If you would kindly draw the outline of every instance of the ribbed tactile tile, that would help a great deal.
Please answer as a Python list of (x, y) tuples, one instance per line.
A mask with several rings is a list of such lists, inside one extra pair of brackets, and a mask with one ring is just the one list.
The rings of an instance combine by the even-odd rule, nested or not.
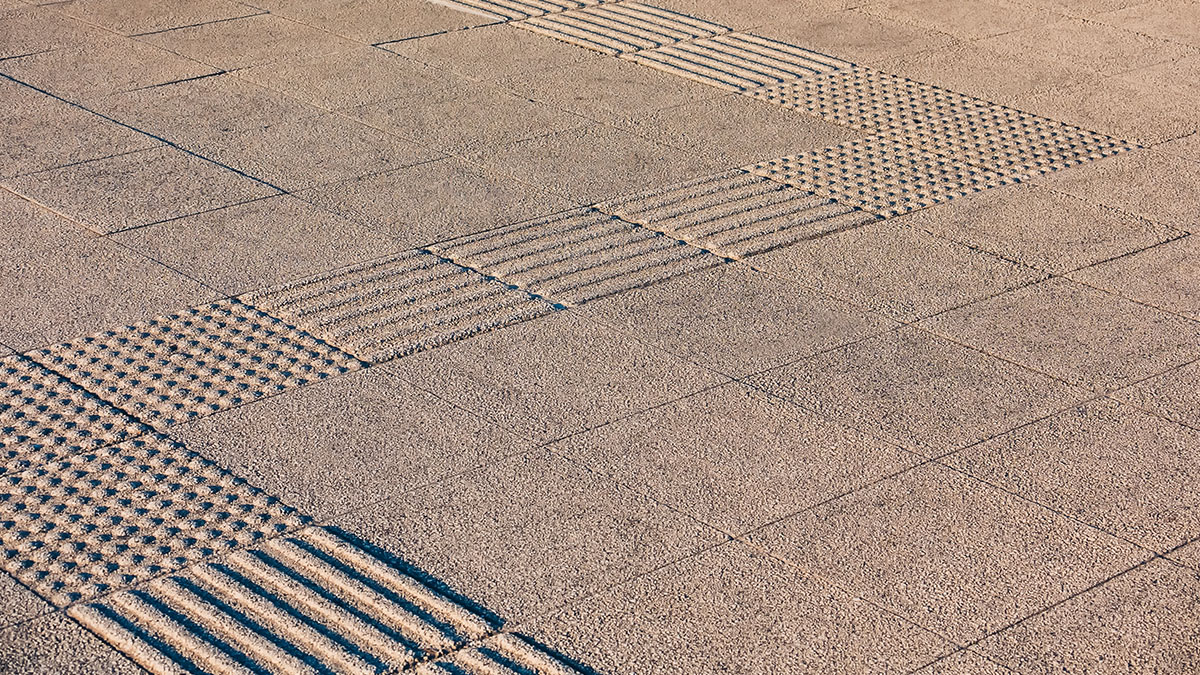
[(324, 528), (308, 528), (178, 574), (159, 578), (137, 589), (118, 592), (98, 602), (73, 606), (68, 613), (153, 673), (377, 673), (426, 668), (444, 657), (457, 663), (458, 653), (476, 643), (501, 655), (498, 664), (517, 663), (527, 670), (515, 670), (489, 666), (464, 672), (565, 674), (573, 672), (531, 642), (497, 637), (498, 621), (416, 575)]
[(512, 21), (577, 9), (597, 4), (604, 0), (431, 0), (437, 4), (441, 4), (458, 10)]
[(378, 362), (431, 348), (555, 311), (555, 306), (540, 298), (423, 251), (410, 251), (324, 274), (313, 278), (244, 296), (243, 300), (276, 315), (367, 361)]
[(1130, 144), (1117, 139), (1003, 106), (989, 106), (985, 108), (896, 129), (894, 133), (908, 142), (928, 150), (1011, 177), (1028, 178), (1078, 165), (1132, 149)]
[(144, 422), (161, 428), (361, 367), (361, 363), (349, 355), (238, 301), (221, 301), (30, 353), (31, 357)]
[(745, 167), (747, 171), (801, 189), (833, 197), (840, 202), (857, 205), (881, 215), (897, 215), (966, 195), (1006, 184), (1015, 180), (952, 158), (911, 146), (894, 137), (877, 135), (848, 142), (822, 150), (785, 157)]
[(87, 450), (119, 442), (142, 434), (148, 429), (124, 412), (40, 365), (22, 356), (11, 356), (0, 359), (0, 475), (63, 458)]
[(728, 33), (719, 36), (674, 44), (629, 54), (625, 58), (667, 72), (723, 89), (740, 92), (852, 66), (848, 62), (788, 44), (747, 33)]
[(579, 46), (611, 55), (625, 54), (692, 39), (710, 37), (731, 31), (728, 27), (639, 2), (614, 2), (537, 17), (511, 24)]
[(419, 675), (580, 675), (580, 671), (548, 652), (535, 642), (521, 635), (509, 633), (499, 633), (456, 651), (434, 662), (421, 664), (411, 671)]
[(597, 208), (628, 221), (639, 223), (730, 258), (743, 258), (801, 241), (852, 228), (877, 220), (878, 216), (856, 207), (842, 204), (828, 197), (791, 188), (741, 170), (734, 170), (600, 204)]
[(778, 105), (803, 111), (836, 124), (872, 131), (880, 131), (940, 118), (986, 107), (987, 102), (952, 91), (860, 66), (853, 66), (792, 81), (771, 85), (745, 92), (749, 96)]
[(722, 264), (724, 259), (679, 240), (590, 208), (584, 208), (446, 242), (433, 247), (440, 255), (561, 304), (570, 306), (654, 283), (696, 270)]
[(302, 519), (291, 509), (166, 437), (152, 435), (0, 476), (0, 560), (5, 570), (58, 606), (87, 599), (190, 564), (209, 556), (248, 546), (302, 525)]

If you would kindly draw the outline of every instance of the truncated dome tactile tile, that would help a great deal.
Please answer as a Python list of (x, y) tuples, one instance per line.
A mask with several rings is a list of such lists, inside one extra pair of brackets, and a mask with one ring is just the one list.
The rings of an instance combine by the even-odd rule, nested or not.
[(872, 131), (885, 130), (923, 121), (937, 119), (985, 107), (986, 101), (934, 86), (860, 66), (854, 66), (744, 92), (749, 96), (778, 105), (803, 111), (836, 124)]
[(603, 0), (431, 0), (436, 4), (444, 5), (462, 11), (509, 20), (518, 20), (580, 8), (597, 4)]
[(118, 442), (144, 433), (147, 429), (127, 414), (29, 359), (19, 356), (0, 358), (0, 475), (72, 455), (82, 451)]
[(193, 563), (209, 556), (247, 546), (304, 524), (295, 511), (164, 436), (152, 435), (0, 476), (0, 559), (6, 571), (59, 607), (90, 598)]
[(222, 301), (33, 352), (29, 356), (150, 425), (161, 428), (361, 367), (359, 360), (238, 301)]
[(365, 360), (375, 362), (409, 354), (555, 311), (555, 306), (528, 292), (513, 289), (498, 281), (423, 251), (411, 251), (323, 274), (313, 278), (243, 296), (244, 300), (292, 323)]
[(619, 55), (697, 38), (710, 37), (731, 31), (727, 27), (661, 8), (637, 2), (616, 2), (537, 17), (517, 22), (512, 25), (549, 36), (575, 45), (611, 55)]
[(590, 208), (583, 208), (450, 241), (432, 246), (440, 255), (561, 304), (569, 306), (658, 282), (678, 275), (724, 263), (724, 259), (679, 240)]
[(596, 205), (598, 209), (694, 244), (730, 258), (741, 258), (766, 252), (782, 246), (859, 226), (880, 219), (874, 214), (813, 193), (794, 189), (741, 170), (734, 170)]
[(956, 159), (913, 147), (891, 136), (877, 135), (848, 142), (822, 150), (775, 159), (744, 168), (752, 173), (805, 190), (834, 197), (839, 201), (860, 206), (879, 214), (896, 215), (1016, 181)]

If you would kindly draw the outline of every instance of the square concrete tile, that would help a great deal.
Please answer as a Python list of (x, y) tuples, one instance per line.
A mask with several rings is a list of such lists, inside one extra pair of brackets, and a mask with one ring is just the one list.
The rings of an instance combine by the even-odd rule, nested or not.
[(953, 36), (963, 40), (975, 40), (1026, 28), (1043, 25), (1062, 19), (1062, 15), (1002, 0), (985, 0), (981, 2), (963, 3), (957, 0), (903, 0), (899, 2), (890, 1), (879, 4), (868, 5), (861, 10), (866, 13)]
[(1098, 399), (966, 449), (948, 458), (949, 463), (1003, 489), (1161, 553), (1200, 536), (1200, 500), (1194, 489), (1199, 473), (1190, 454), (1200, 443), (1200, 432), (1111, 401)]
[(37, 616), (51, 611), (53, 607), (47, 603), (8, 574), (0, 571), (0, 629), (32, 619)]
[(187, 270), (189, 275), (227, 295), (236, 295), (378, 256), (400, 249), (400, 242), (289, 195), (281, 195), (177, 219), (117, 234), (112, 238), (133, 250), (142, 252), (176, 269)]
[(1146, 551), (944, 467), (931, 463), (779, 523), (754, 534), (751, 541), (831, 579), (867, 600), (887, 608), (960, 644), (976, 639), (1064, 599), (1150, 556)]
[(1200, 228), (1200, 214), (1190, 196), (1200, 192), (1200, 162), (1191, 161), (1153, 150), (1140, 150), (1122, 154), (1093, 163), (1044, 177), (1037, 182), (1051, 189), (1123, 210), (1176, 228), (1190, 231)]
[(382, 500), (394, 500), (409, 491), (527, 448), (530, 444), (471, 414), (421, 390), (380, 369), (353, 373), (177, 427), (172, 433), (194, 450), (222, 464), (240, 476), (317, 518), (327, 518)]
[(1200, 237), (1191, 235), (1114, 260), (1076, 271), (1070, 277), (1086, 284), (1107, 290), (1131, 299), (1200, 321)]
[(1193, 672), (1200, 668), (1200, 599), (1200, 576), (1193, 570), (1178, 567), (1162, 560), (1154, 560), (985, 640), (975, 648), (1020, 672), (1047, 672), (1074, 674), (1120, 671), (1174, 673)]
[(735, 94), (681, 105), (633, 116), (620, 122), (621, 126), (639, 135), (662, 144), (715, 158), (725, 167), (740, 166), (770, 158), (827, 147), (861, 136), (859, 132)]
[(570, 654), (602, 672), (652, 674), (691, 672), (717, 673), (905, 673), (952, 649), (948, 643), (917, 627), (735, 541), (706, 551), (566, 607), (561, 613), (535, 621), (529, 631), (551, 647)]
[(1100, 391), (1116, 389), (1200, 357), (1200, 324), (1057, 277), (1038, 284), (1022, 288), (934, 317), (922, 323), (926, 329), (1065, 380)]
[(1200, 573), (1200, 540), (1191, 543), (1178, 549), (1167, 556), (1171, 560), (1186, 566), (1199, 573)]
[(105, 31), (97, 27), (72, 18), (52, 9), (37, 7), (19, 2), (11, 8), (0, 8), (0, 58), (8, 58), (52, 50), (75, 47), (106, 35)]
[(333, 34), (274, 14), (259, 14), (243, 18), (175, 29), (146, 36), (142, 39), (157, 46), (224, 70), (233, 70), (303, 55), (316, 55), (351, 49), (357, 44)]
[[(1098, 204), (1029, 184), (1022, 184), (985, 192), (935, 208), (918, 211), (904, 218), (905, 224), (1030, 266), (1059, 274), (1138, 251), (1181, 236), (1180, 231)], [(1095, 269), (1107, 269), (1113, 262)], [(1089, 274), (1085, 269), (1077, 274)]]
[(1128, 3), (1130, 6), (1112, 11), (1091, 16), (1091, 20), (1157, 38), (1188, 44), (1194, 47), (1200, 47), (1200, 7), (1189, 0), (1151, 0), (1147, 2)]
[(749, 262), (753, 267), (803, 285), (899, 321), (912, 321), (1044, 278), (1043, 273), (903, 225), (906, 218), (899, 221), (884, 221), (802, 242), (754, 257)]
[(219, 165), (170, 147), (162, 147), (100, 159), (27, 175), (5, 182), (8, 188), (75, 220), (100, 233), (109, 233), (196, 213), (273, 194), (275, 190)]
[(653, 569), (725, 539), (723, 535), (544, 449), (494, 463), (347, 515), (331, 522), (380, 546), (401, 552), (410, 562), (514, 623), (540, 615), (580, 596)]
[(200, 63), (134, 39), (113, 36), (88, 42), (75, 49), (50, 51), (0, 62), (0, 72), (74, 102), (89, 103), (102, 95), (214, 74), (218, 71), (211, 66)]
[(447, 6), (423, 0), (339, 0), (332, 2), (325, 0), (256, 0), (257, 5), (269, 8), (272, 12), (365, 44), (375, 44), (458, 30), (493, 23), (496, 19), (459, 11)]
[(329, 110), (343, 109), (396, 98), (409, 99), (405, 94), (415, 88), (429, 86), (437, 80), (438, 72), (421, 64), (374, 47), (362, 46), (344, 51), (287, 59), (238, 71), (237, 76)]
[(156, 139), (102, 118), (85, 110), (8, 80), (0, 80), (0, 95), (6, 104), (0, 111), (0, 179), (74, 163), (149, 148), (161, 143)]
[(0, 665), (5, 673), (29, 675), (93, 675), (99, 673), (110, 675), (128, 674), (135, 675), (145, 672), (141, 667), (61, 613), (55, 613), (0, 630)]
[(426, 390), (522, 433), (547, 441), (602, 424), (723, 382), (722, 377), (634, 341), (617, 330), (562, 312), (401, 359), (385, 366)]
[(914, 675), (1009, 675), (1014, 672), (972, 651), (966, 650), (961, 650), (938, 660), (917, 671)]
[(701, 521), (735, 535), (812, 506), (919, 462), (919, 457), (738, 383), (730, 383), (617, 421), (556, 443), (567, 455)]
[(749, 378), (751, 384), (868, 433), (897, 440), (905, 446), (928, 455), (955, 450), (1068, 407), (1089, 394), (910, 327), (906, 327)]
[(56, 9), (67, 15), (124, 35), (133, 35), (238, 18), (258, 14), (264, 11), (249, 5), (229, 0), (193, 0), (183, 3), (172, 0), (141, 0), (133, 4), (125, 0), (71, 0), (70, 2), (56, 3)]
[(588, 303), (577, 311), (698, 364), (737, 377), (799, 359), (892, 328), (894, 324), (807, 291), (793, 282), (757, 272), (742, 264), (723, 265)]
[[(949, 46), (960, 42), (952, 36), (868, 13), (861, 6), (840, 11), (785, 12), (776, 19), (764, 23), (755, 29), (756, 33), (860, 64), (874, 66), (905, 55)], [(861, 5), (865, 3), (844, 3)]]
[(1200, 429), (1200, 361), (1194, 361), (1183, 366), (1144, 380), (1113, 393), (1114, 397), (1163, 416), (1188, 425), (1193, 428)]
[(114, 243), (95, 237), (76, 225), (7, 192), (0, 192), (0, 315), (0, 341), (19, 350), (42, 347), (214, 299), (217, 293), (173, 270)]
[(485, 168), (454, 157), (449, 157), (385, 173), (358, 178), (302, 191), (297, 196), (329, 210), (353, 219), (415, 247), (564, 210), (572, 206), (571, 202), (543, 190), (514, 180), (493, 169)]
[(286, 190), (293, 191), (363, 175), (382, 172), (439, 157), (441, 153), (333, 113), (311, 117), (284, 119), (272, 124), (208, 136), (189, 145), (190, 149)]
[(1156, 150), (1194, 161), (1200, 161), (1200, 132), (1196, 132), (1153, 146)]
[(664, 185), (711, 172), (721, 164), (720, 159), (670, 148), (606, 125), (596, 124), (498, 147), (487, 148), (471, 157), (484, 164), (509, 173), (578, 203), (592, 203), (642, 189)]
[(504, 24), (496, 24), (460, 31), (454, 31), (379, 45), (384, 49), (453, 73), (459, 77), (476, 80), (491, 81), (532, 73), (593, 59), (602, 59), (602, 55)]
[(1176, 60), (1194, 54), (1191, 48), (1130, 31), (1076, 18), (1068, 18), (1056, 22), (1014, 31), (978, 41), (982, 46), (1006, 53), (1020, 54), (1032, 52), (1052, 57), (1069, 65), (1091, 69), (1103, 75), (1111, 75), (1158, 63)]

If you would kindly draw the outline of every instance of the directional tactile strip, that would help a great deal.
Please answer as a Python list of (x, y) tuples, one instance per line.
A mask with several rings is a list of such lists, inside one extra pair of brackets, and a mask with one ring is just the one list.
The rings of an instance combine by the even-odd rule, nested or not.
[(442, 4), (462, 11), (509, 20), (518, 20), (576, 9), (597, 4), (604, 0), (432, 0), (438, 4)]
[[(332, 531), (314, 526), (167, 577), (157, 579), (137, 589), (118, 592), (98, 602), (74, 606), (69, 613), (94, 632), (120, 648), (153, 673), (378, 673), (413, 668), (453, 658), (473, 644), (494, 645), (503, 658), (495, 664), (518, 663), (522, 670), (487, 667), (477, 672), (566, 675), (578, 672), (525, 640), (499, 640), (498, 621)], [(472, 670), (448, 670), (456, 674)]]
[(583, 208), (458, 239), (432, 246), (440, 255), (561, 304), (570, 306), (723, 263), (724, 259), (676, 239), (590, 208)]
[(1011, 183), (1014, 179), (932, 152), (913, 147), (892, 136), (875, 135), (823, 149), (768, 161), (744, 168), (752, 173), (805, 190), (831, 196), (843, 203), (855, 204), (879, 214), (897, 215), (976, 192)]
[(360, 367), (358, 360), (253, 308), (236, 301), (221, 301), (30, 353), (31, 357), (148, 424), (161, 428)]
[(148, 430), (127, 414), (39, 364), (21, 356), (0, 358), (0, 474), (26, 468), (140, 435)]
[(136, 583), (142, 580), (301, 526), (303, 520), (291, 509), (164, 436), (151, 435), (0, 476), (0, 562), (7, 571), (59, 607)]
[(851, 66), (849, 62), (791, 45), (748, 33), (728, 33), (720, 36), (673, 44), (629, 54), (626, 58), (645, 65), (716, 87), (740, 92)]
[(731, 31), (728, 27), (638, 2), (615, 2), (536, 17), (511, 24), (576, 45), (611, 55), (620, 55), (691, 39), (713, 36)]
[(513, 633), (499, 633), (467, 646), (433, 662), (421, 664), (412, 671), (418, 675), (501, 675), (535, 673), (539, 675), (579, 675), (579, 671), (566, 664), (529, 639)]
[(409, 251), (246, 296), (242, 299), (280, 317), (365, 360), (375, 362), (409, 354), (555, 311), (555, 306), (527, 292), (513, 289), (498, 281), (424, 251)]
[(1127, 142), (1004, 106), (994, 105), (968, 112), (896, 129), (894, 133), (908, 142), (940, 154), (1015, 178), (1027, 178), (1066, 168), (1132, 149)]
[(734, 170), (596, 205), (598, 209), (694, 244), (730, 258), (743, 258), (823, 235), (859, 226), (879, 219), (875, 214), (813, 193), (794, 189), (741, 170)]
[(860, 66), (850, 67), (745, 92), (747, 96), (808, 113), (839, 125), (874, 131), (879, 131), (958, 114), (987, 106), (986, 101), (938, 87)]

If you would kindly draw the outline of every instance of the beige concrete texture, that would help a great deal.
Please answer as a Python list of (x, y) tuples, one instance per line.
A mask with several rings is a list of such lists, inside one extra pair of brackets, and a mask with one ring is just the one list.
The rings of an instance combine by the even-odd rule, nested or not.
[(1175, 0), (0, 0), (0, 673), (564, 675), (845, 673), (1171, 675), (1200, 672), (1200, 86), (1200, 1)]

